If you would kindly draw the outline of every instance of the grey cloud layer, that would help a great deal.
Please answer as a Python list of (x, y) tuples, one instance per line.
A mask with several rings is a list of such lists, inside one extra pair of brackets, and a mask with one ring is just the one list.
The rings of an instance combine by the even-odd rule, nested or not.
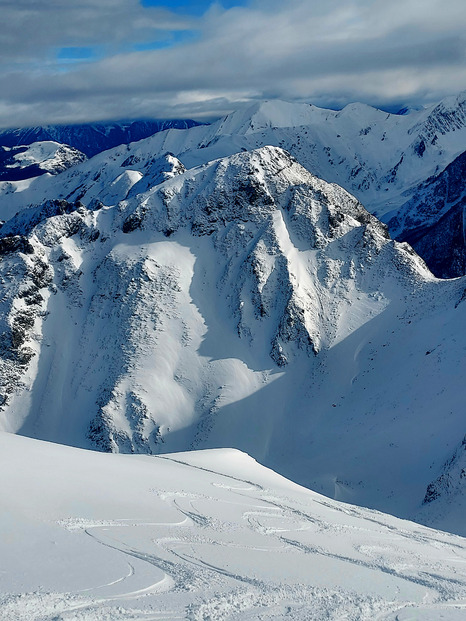
[(36, 63), (44, 62), (53, 52), (54, 48), (68, 46), (72, 47), (104, 45), (111, 48), (124, 42), (139, 42), (156, 38), (160, 31), (169, 30), (178, 30), (191, 27), (191, 20), (181, 18), (164, 9), (144, 9), (137, 0), (4, 0), (0, 0), (0, 44), (2, 63), (9, 62), (14, 63), (32, 61)]
[[(162, 9), (144, 9), (134, 0), (104, 0), (97, 5), (88, 1), (48, 0), (41, 4), (25, 0), (6, 2), (0, 0), (0, 8), (11, 24), (0, 26), (0, 45), (10, 50), (2, 59), (0, 78), (0, 125), (9, 125), (137, 116), (212, 115), (225, 112), (238, 102), (254, 98), (278, 96), (288, 99), (307, 99), (321, 105), (360, 99), (383, 107), (397, 102), (424, 103), (466, 88), (466, 14), (462, 0), (393, 0), (389, 3), (376, 0), (290, 0), (286, 3), (269, 0), (256, 0), (247, 7), (225, 11), (217, 4), (198, 21), (188, 20)], [(50, 61), (53, 46), (93, 44), (105, 44), (111, 52), (99, 61), (77, 64), (65, 70)], [(195, 28), (196, 36), (188, 43), (151, 51), (111, 54), (119, 43), (155, 40), (161, 32)], [(33, 22), (40, 31), (36, 36), (32, 31)]]

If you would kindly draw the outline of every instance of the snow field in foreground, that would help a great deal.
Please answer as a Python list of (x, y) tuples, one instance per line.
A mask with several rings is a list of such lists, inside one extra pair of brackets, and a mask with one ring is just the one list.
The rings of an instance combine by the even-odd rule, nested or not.
[(301, 487), (268, 470), (242, 452), (226, 449), (173, 454), (157, 457), (95, 453), (1, 433), (0, 450), (3, 462), (0, 492), (4, 509), (0, 516), (2, 535), (0, 542), (0, 620), (206, 619), (401, 619), (463, 619), (466, 611), (465, 539), (376, 512), (333, 501)]

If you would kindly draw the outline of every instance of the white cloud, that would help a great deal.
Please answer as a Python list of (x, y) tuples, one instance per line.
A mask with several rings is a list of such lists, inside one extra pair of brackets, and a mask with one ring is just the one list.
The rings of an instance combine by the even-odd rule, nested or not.
[[(381, 106), (408, 103), (425, 103), (466, 88), (466, 17), (463, 0), (393, 0), (389, 3), (376, 0), (289, 0), (285, 3), (274, 0), (255, 0), (247, 7), (223, 10), (220, 5), (213, 6), (198, 22), (186, 19), (162, 9), (143, 9), (136, 0), (105, 0), (97, 5), (91, 1), (46, 0), (45, 5), (27, 0), (0, 1), (3, 16), (5, 5), (12, 27), (0, 26), (0, 45), (9, 40), (9, 59), (4, 60), (0, 80), (0, 125), (66, 121), (129, 116), (212, 115), (228, 111), (236, 102), (254, 98), (279, 96), (288, 99), (304, 99), (323, 105), (360, 99)], [(96, 62), (76, 63), (66, 71), (50, 60), (53, 47), (94, 45), (103, 44), (109, 52)], [(185, 43), (143, 52), (114, 53), (121, 43), (153, 40), (162, 32), (196, 28), (196, 37)], [(47, 18), (51, 24), (27, 41), (33, 22), (44, 24)], [(36, 60), (32, 63), (32, 54), (36, 49)]]

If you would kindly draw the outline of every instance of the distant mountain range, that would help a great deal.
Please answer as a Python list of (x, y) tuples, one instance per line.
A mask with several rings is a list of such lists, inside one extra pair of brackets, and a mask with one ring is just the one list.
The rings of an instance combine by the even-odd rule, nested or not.
[(172, 128), (185, 129), (201, 124), (195, 121), (187, 119), (170, 119), (168, 120), (143, 120), (86, 124), (40, 126), (27, 128), (0, 129), (0, 146), (13, 147), (25, 145), (43, 141), (52, 141), (66, 144), (77, 149), (89, 157), (101, 152), (119, 145), (136, 141), (146, 138), (158, 132)]
[[(390, 114), (363, 104), (350, 104), (340, 111), (326, 110), (310, 105), (273, 101), (259, 102), (239, 110), (209, 125), (191, 127), (185, 131), (174, 129), (159, 132), (129, 149), (128, 157), (160, 156), (167, 152), (174, 153), (187, 168), (241, 151), (271, 145), (287, 149), (310, 172), (329, 182), (337, 183), (356, 196), (369, 211), (388, 223), (391, 234), (397, 239), (410, 241), (438, 277), (453, 277), (466, 273), (466, 255), (462, 222), (462, 199), (451, 201), (450, 196), (462, 196), (464, 191), (464, 176), (461, 169), (466, 143), (466, 92), (427, 108), (408, 110), (406, 114)], [(46, 128), (9, 133), (9, 139), (19, 142), (46, 136), (72, 145), (89, 155), (112, 144), (125, 143), (166, 128), (168, 122), (183, 127), (196, 124), (191, 121), (150, 122)], [(7, 194), (8, 207), (4, 207), (0, 195), (0, 219), (2, 213), (47, 198), (57, 198), (60, 191), (34, 185), (32, 192), (12, 197), (18, 188), (0, 185), (0, 193)], [(99, 158), (93, 166), (105, 167), (103, 160)]]

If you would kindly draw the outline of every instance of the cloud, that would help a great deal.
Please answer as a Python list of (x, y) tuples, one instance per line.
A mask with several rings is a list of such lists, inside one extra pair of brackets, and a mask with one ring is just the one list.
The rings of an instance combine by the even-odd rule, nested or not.
[[(253, 0), (246, 6), (226, 10), (216, 3), (199, 19), (188, 18), (161, 8), (144, 8), (135, 0), (104, 0), (97, 4), (89, 1), (47, 0), (41, 4), (27, 0), (0, 1), (0, 8), (11, 26), (0, 25), (0, 46), (10, 51), (0, 64), (0, 125), (79, 121), (144, 116), (176, 116), (207, 117), (225, 113), (242, 102), (265, 97), (305, 100), (321, 105), (336, 105), (361, 100), (382, 107), (415, 103), (427, 103), (466, 88), (466, 17), (463, 0), (393, 0), (389, 3), (376, 0), (289, 0), (285, 3), (274, 0)], [(93, 47), (100, 51), (82, 63), (77, 53), (73, 63), (66, 65), (57, 58), (57, 48)], [(138, 52), (130, 51), (136, 43), (153, 42), (163, 39), (164, 45)], [(192, 35), (185, 40), (169, 39), (178, 31)]]
[(53, 56), (55, 49), (65, 47), (75, 47), (102, 46), (114, 51), (124, 43), (135, 43), (149, 40), (158, 36), (164, 31), (173, 31), (191, 28), (192, 20), (174, 14), (163, 8), (143, 8), (138, 0), (53, 0), (0, 0), (0, 9), (2, 17), (0, 21), (0, 48), (2, 52), (2, 63), (23, 64), (29, 62), (33, 63), (37, 71), (38, 64)]

